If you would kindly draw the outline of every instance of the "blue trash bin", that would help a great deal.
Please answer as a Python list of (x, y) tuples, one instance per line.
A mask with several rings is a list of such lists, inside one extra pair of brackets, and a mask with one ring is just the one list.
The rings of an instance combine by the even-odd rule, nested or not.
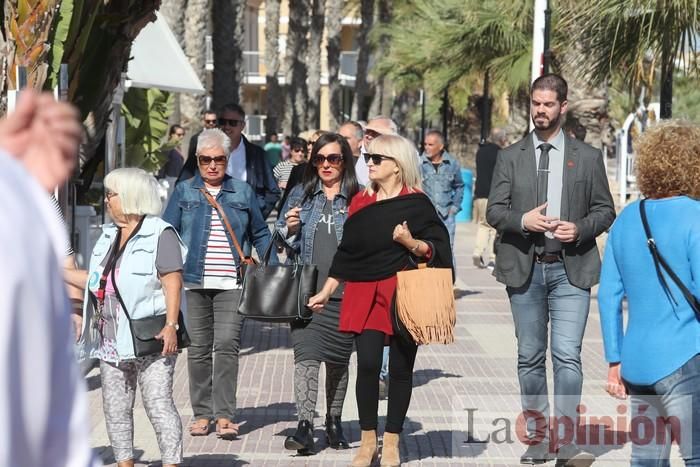
[(472, 171), (468, 169), (461, 169), (462, 177), (465, 185), (464, 188), (464, 195), (462, 203), (462, 209), (455, 218), (456, 222), (470, 222), (472, 218), (473, 176)]

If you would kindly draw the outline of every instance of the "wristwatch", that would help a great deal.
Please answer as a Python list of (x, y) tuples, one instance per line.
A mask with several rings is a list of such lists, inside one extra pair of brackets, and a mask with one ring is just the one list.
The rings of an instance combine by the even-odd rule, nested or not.
[(173, 327), (177, 332), (179, 329), (179, 324), (176, 322), (172, 322), (168, 321), (167, 323), (166, 321), (166, 326), (169, 326)]

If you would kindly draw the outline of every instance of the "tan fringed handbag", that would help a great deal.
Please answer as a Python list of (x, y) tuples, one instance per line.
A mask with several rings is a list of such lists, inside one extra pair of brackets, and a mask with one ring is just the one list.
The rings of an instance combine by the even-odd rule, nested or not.
[(403, 334), (408, 334), (417, 345), (436, 343), (448, 344), (454, 342), (454, 328), (456, 321), (456, 309), (453, 289), (452, 270), (448, 268), (428, 268), (425, 263), (420, 263), (417, 269), (401, 271), (397, 273), (397, 284), (394, 326)]

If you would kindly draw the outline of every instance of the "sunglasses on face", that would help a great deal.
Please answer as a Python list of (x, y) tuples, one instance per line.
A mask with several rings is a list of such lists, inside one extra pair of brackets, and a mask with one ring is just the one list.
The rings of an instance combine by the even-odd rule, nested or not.
[(204, 122), (207, 125), (216, 125), (217, 123), (217, 119), (205, 119)]
[(332, 166), (339, 166), (343, 160), (343, 156), (340, 154), (332, 154), (326, 155), (316, 154), (312, 159), (312, 164), (316, 167), (323, 165), (326, 161)]
[(367, 164), (371, 160), (374, 165), (380, 165), (383, 160), (394, 160), (394, 158), (387, 156), (386, 156), (379, 154), (370, 154), (366, 153), (368, 154), (364, 154), (364, 159)]
[(224, 154), (223, 155), (211, 157), (207, 156), (198, 156), (198, 161), (201, 166), (209, 166), (213, 161), (217, 165), (221, 166), (225, 165), (227, 161), (227, 158)]
[(218, 118), (217, 121), (219, 126), (225, 126), (236, 127), (243, 123), (243, 120), (232, 119)]
[(112, 198), (119, 195), (118, 194), (118, 193), (110, 191), (108, 191), (105, 193), (105, 197), (108, 201)]

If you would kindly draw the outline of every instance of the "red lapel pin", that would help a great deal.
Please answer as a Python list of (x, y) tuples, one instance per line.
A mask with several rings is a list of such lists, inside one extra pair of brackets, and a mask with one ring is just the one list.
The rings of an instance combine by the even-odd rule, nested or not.
[(573, 161), (572, 160), (568, 160), (567, 163), (567, 167), (569, 168), (573, 168), (575, 165)]

